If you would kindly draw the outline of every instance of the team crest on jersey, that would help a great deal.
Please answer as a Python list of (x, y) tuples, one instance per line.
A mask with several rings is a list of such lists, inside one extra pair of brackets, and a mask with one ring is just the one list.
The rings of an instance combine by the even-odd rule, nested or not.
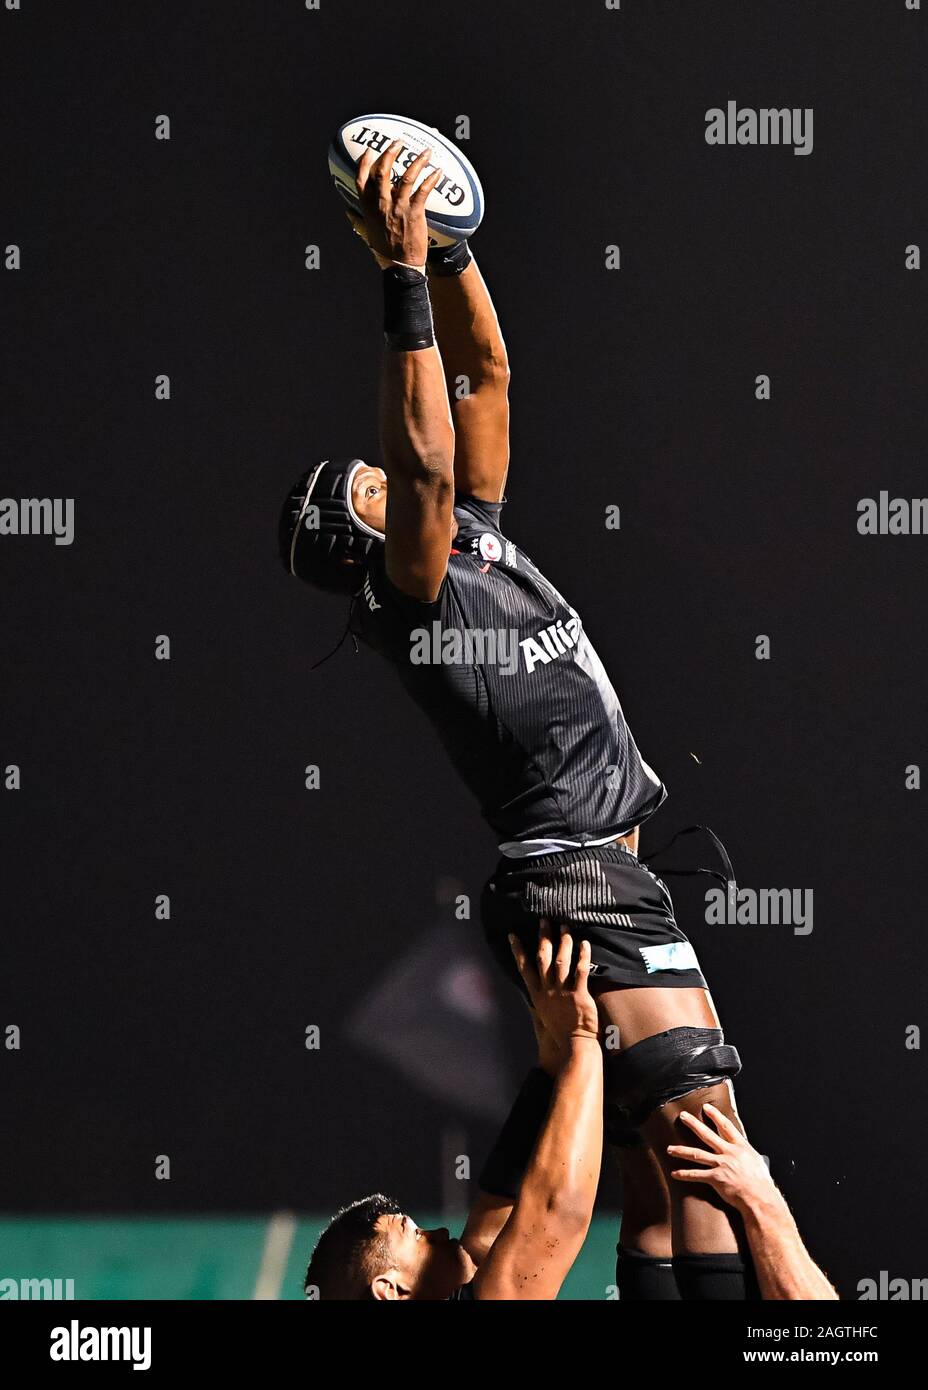
[(483, 533), (477, 541), (477, 549), (480, 555), (484, 560), (492, 562), (499, 561), (502, 555), (502, 545), (500, 539), (491, 533)]
[(472, 552), (486, 562), (495, 563), (502, 561), (507, 567), (517, 568), (517, 550), (515, 544), (509, 540), (505, 540), (496, 534), (492, 533), (483, 533), (472, 538), (470, 543)]

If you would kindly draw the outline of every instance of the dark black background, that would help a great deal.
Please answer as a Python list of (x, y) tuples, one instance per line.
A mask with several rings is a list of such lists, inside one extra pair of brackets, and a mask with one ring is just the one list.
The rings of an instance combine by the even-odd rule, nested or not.
[[(925, 13), (885, 3), (603, 3), (426, 5), (249, 0), (124, 5), (24, 1), (21, 13), (0, 12), (3, 154), (0, 241), (22, 245), (23, 271), (3, 274), (2, 494), (76, 498), (76, 543), (4, 538), (2, 763), (22, 765), (23, 790), (4, 793), (0, 1023), (21, 1025), (23, 1051), (3, 1054), (3, 1206), (12, 1210), (321, 1209), (377, 1185), (422, 1209), (439, 1203), (439, 1130), (454, 1118), (337, 1037), (349, 1005), (434, 916), (435, 879), (457, 876), (475, 899), (495, 857), (493, 842), (420, 719), (371, 656), (350, 651), (309, 674), (340, 633), (345, 610), (286, 580), (275, 559), (277, 509), (292, 477), (329, 452), (376, 455), (375, 397), (380, 311), (376, 274), (349, 233), (323, 162), (329, 133), (357, 111), (400, 110), (447, 130), (466, 113), (489, 210), (475, 247), (500, 312), (513, 367), (509, 529), (575, 603), (615, 680), (639, 744), (671, 790), (645, 846), (698, 819), (722, 833), (744, 885), (815, 889), (815, 932), (804, 939), (781, 927), (705, 927), (694, 888), (674, 891), (744, 1065), (738, 1097), (755, 1141), (770, 1154), (812, 1248), (836, 1279), (924, 1274), (924, 1057), (904, 1047), (906, 1025), (924, 1024), (924, 793), (904, 790), (904, 766), (925, 761), (925, 537), (859, 537), (858, 498), (924, 493), (924, 277), (903, 267), (905, 245), (925, 241)], [(705, 111), (732, 98), (744, 105), (814, 107), (814, 153), (705, 145)], [(171, 1184), (152, 1181), (154, 1154), (172, 1154)], [(307, 1023), (333, 1041), (314, 1054), (302, 1048)], [(154, 922), (155, 894), (171, 894), (172, 921)], [(303, 790), (302, 768), (321, 764), (322, 790)], [(153, 400), (157, 373), (172, 377), (171, 403)], [(171, 635), (172, 661), (153, 660), (158, 633)], [(772, 375), (772, 401), (754, 399), (759, 372)], [(603, 269), (608, 244), (622, 247), (622, 271)], [(622, 531), (604, 529), (608, 503), (622, 507)], [(772, 638), (772, 661), (754, 659), (758, 633)], [(154, 140), (159, 113), (171, 115), (172, 140)], [(309, 243), (321, 246), (321, 271), (303, 268)]]

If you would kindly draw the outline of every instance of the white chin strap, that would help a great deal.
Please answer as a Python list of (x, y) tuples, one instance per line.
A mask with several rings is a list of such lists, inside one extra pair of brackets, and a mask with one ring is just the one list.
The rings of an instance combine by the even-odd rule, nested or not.
[(352, 462), (346, 483), (346, 500), (349, 514), (354, 524), (364, 533), (378, 540), (384, 541), (384, 533), (372, 527), (361, 519), (357, 513), (353, 503), (352, 486), (354, 478), (358, 470), (366, 465), (363, 460), (356, 460)]

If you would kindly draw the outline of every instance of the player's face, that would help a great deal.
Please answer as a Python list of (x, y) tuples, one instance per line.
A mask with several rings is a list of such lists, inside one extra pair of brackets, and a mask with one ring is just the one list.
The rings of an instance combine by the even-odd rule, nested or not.
[(385, 472), (380, 468), (364, 466), (358, 469), (352, 482), (352, 501), (355, 511), (362, 521), (380, 532), (385, 532), (387, 487), (388, 481)]
[[(386, 474), (381, 468), (365, 466), (358, 469), (352, 482), (352, 503), (355, 511), (359, 518), (373, 528), (385, 534), (386, 528), (386, 509), (388, 482)], [(451, 529), (452, 540), (459, 530), (457, 520), (452, 518)]]
[(451, 1238), (446, 1228), (423, 1230), (406, 1214), (383, 1216), (378, 1225), (389, 1237), (395, 1268), (393, 1277), (400, 1296), (423, 1300), (439, 1300), (448, 1298), (454, 1291), (473, 1277), (475, 1270), (473, 1262), (458, 1240)]

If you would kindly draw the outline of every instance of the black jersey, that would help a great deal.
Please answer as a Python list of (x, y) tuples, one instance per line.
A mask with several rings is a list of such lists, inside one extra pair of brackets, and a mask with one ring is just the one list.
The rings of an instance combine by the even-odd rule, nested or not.
[(440, 592), (434, 603), (417, 600), (399, 592), (385, 574), (383, 546), (374, 547), (351, 624), (360, 639), (392, 662), (407, 690), (434, 725), (458, 773), (479, 800), (482, 814), (503, 841), (591, 842), (626, 833), (653, 813), (665, 798), (664, 785), (642, 759), (626, 723), (616, 694), (576, 612), (527, 557), (498, 527), (502, 505), (456, 494), (454, 513), (459, 525)]

